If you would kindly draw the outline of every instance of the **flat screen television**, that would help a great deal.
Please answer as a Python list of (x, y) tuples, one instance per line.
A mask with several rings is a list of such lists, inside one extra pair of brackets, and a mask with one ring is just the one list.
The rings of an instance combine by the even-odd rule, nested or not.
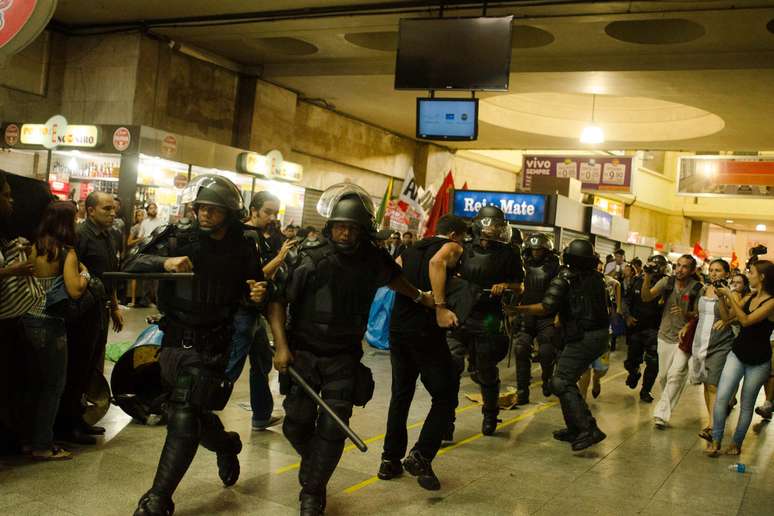
[(511, 53), (512, 16), (503, 17), (404, 19), (400, 21), (394, 89), (435, 90), (471, 90), (508, 91)]
[(478, 99), (436, 98), (417, 98), (417, 115), (416, 132), (417, 138), (432, 140), (461, 141), (472, 141), (477, 139), (478, 131)]

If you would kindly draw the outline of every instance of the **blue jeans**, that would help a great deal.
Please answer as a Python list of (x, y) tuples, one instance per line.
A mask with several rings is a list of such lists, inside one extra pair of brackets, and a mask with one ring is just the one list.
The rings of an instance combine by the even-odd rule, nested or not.
[(26, 315), (21, 319), (25, 335), (29, 345), (27, 359), (31, 383), (25, 397), (26, 406), (29, 413), (29, 434), (32, 448), (39, 451), (52, 449), (53, 443), (53, 429), (66, 380), (68, 355), (66, 331), (63, 319), (55, 317)]
[(758, 365), (747, 365), (741, 362), (734, 353), (730, 352), (727, 357), (726, 362), (721, 374), (713, 415), (713, 440), (720, 442), (723, 436), (726, 419), (730, 410), (729, 401), (738, 389), (740, 381), (744, 378), (740, 403), (740, 411), (736, 429), (733, 436), (733, 443), (740, 447), (744, 439), (752, 419), (755, 402), (761, 388), (768, 379), (771, 366), (770, 362)]
[(229, 380), (236, 382), (242, 372), (246, 358), (250, 357), (250, 399), (253, 425), (261, 425), (269, 422), (273, 409), (273, 399), (268, 381), (268, 375), (272, 367), (272, 358), (268, 336), (263, 326), (259, 322), (260, 313), (252, 309), (240, 307), (235, 314), (233, 324), (234, 330), (230, 357), (226, 370), (226, 375)]

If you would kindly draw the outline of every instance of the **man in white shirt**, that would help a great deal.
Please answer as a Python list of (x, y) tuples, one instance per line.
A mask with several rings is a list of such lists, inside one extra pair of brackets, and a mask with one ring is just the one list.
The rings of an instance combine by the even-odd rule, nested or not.
[(607, 276), (613, 276), (616, 280), (621, 281), (623, 272), (623, 268), (626, 263), (625, 256), (625, 252), (623, 249), (619, 249), (614, 252), (614, 261), (609, 262), (605, 265), (604, 274)]
[(144, 238), (152, 234), (155, 229), (165, 224), (165, 223), (158, 215), (158, 209), (156, 203), (152, 202), (146, 206), (146, 216), (141, 223), (140, 228), (139, 237)]

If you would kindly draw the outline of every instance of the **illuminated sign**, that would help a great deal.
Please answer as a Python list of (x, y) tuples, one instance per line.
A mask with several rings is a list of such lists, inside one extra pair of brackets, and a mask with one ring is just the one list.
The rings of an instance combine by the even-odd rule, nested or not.
[(499, 207), (505, 214), (507, 220), (516, 223), (530, 223), (541, 224), (545, 222), (546, 214), (546, 199), (544, 195), (501, 192), (495, 192), (456, 190), (454, 193), (453, 214), (465, 218), (473, 218), (483, 206), (492, 205)]
[(22, 144), (31, 145), (45, 145), (49, 140), (49, 138), (53, 138), (56, 146), (75, 147), (96, 147), (99, 142), (99, 127), (88, 125), (67, 125), (65, 132), (62, 134), (55, 133), (51, 128), (43, 124), (23, 124), (21, 128), (20, 140)]
[(237, 170), (241, 172), (260, 176), (268, 178), (294, 182), (300, 181), (303, 176), (303, 169), (302, 165), (291, 162), (285, 161), (279, 151), (270, 151), (266, 156), (252, 152), (246, 152), (240, 153), (237, 159)]

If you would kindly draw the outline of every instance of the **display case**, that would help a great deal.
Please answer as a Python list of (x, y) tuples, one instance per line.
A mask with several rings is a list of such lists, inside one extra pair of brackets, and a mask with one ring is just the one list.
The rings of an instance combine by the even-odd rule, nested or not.
[(121, 154), (107, 154), (72, 150), (70, 151), (53, 151), (51, 157), (51, 166), (49, 176), (49, 181), (52, 193), (62, 199), (84, 200), (90, 192), (97, 191), (117, 195), (121, 160)]
[(156, 203), (158, 210), (158, 216), (166, 223), (175, 223), (182, 215), (180, 203), (180, 196), (189, 179), (189, 166), (185, 164), (148, 156), (141, 154), (138, 162), (137, 183), (135, 194), (135, 208), (144, 208), (151, 202)]

